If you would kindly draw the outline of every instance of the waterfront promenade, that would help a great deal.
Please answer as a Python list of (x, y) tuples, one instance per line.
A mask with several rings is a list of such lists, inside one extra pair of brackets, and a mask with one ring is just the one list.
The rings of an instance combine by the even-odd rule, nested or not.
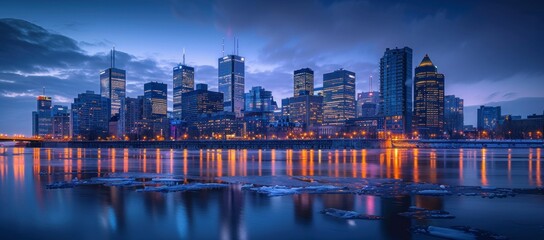
[(55, 141), (33, 142), (27, 145), (31, 147), (62, 148), (152, 148), (177, 149), (358, 149), (381, 148), (389, 148), (393, 147), (398, 148), (544, 148), (544, 140), (391, 140), (369, 139), (314, 139), (312, 140), (192, 140), (170, 141)]

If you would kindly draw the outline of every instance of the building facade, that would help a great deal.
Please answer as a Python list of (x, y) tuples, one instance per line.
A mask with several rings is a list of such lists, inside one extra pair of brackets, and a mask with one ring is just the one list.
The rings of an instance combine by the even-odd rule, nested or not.
[(209, 92), (207, 84), (197, 84), (196, 90), (190, 92), (182, 93), (184, 101), (182, 104), (182, 119), (189, 123), (193, 123), (198, 120), (200, 115), (205, 114), (209, 114), (217, 112), (223, 111), (223, 93), (210, 91)]
[(167, 117), (167, 84), (156, 82), (149, 82), (144, 85), (144, 104), (143, 119), (152, 119), (163, 118)]
[(314, 93), (314, 72), (312, 69), (308, 68), (303, 68), (294, 71), (294, 95), (295, 97), (301, 95), (313, 95)]
[(282, 100), (282, 115), (292, 123), (298, 123), (305, 130), (309, 130), (321, 126), (323, 123), (323, 96), (307, 95), (299, 95), (299, 96), (288, 98)]
[(189, 92), (194, 90), (194, 68), (188, 66), (183, 63), (173, 68), (173, 119), (181, 119), (182, 111), (182, 94)]
[(323, 77), (323, 122), (327, 125), (343, 125), (347, 119), (355, 118), (355, 73), (344, 69), (340, 69), (333, 72), (324, 74)]
[(408, 47), (392, 49), (387, 48), (383, 56), (380, 60), (380, 113), (384, 118), (384, 131), (394, 134), (399, 134), (407, 136), (411, 135), (412, 115), (412, 49)]
[(51, 112), (52, 124), (52, 137), (55, 139), (62, 139), (69, 138), (70, 136), (70, 112), (68, 106), (54, 105), (52, 108)]
[(497, 130), (499, 126), (499, 122), (501, 118), (501, 107), (499, 106), (495, 107), (489, 106), (480, 106), (480, 107), (477, 111), (477, 127), (478, 131), (487, 131), (488, 133), (492, 133), (496, 131)]
[(459, 135), (463, 132), (464, 124), (464, 100), (454, 95), (447, 95), (444, 99), (444, 128), (445, 132), (451, 136)]
[(37, 110), (33, 114), (33, 136), (39, 136), (45, 138), (50, 138), (52, 133), (52, 120), (51, 116), (52, 104), (51, 97), (45, 96), (46, 95), (41, 95), (37, 97)]
[(244, 107), (245, 78), (245, 60), (243, 57), (236, 55), (228, 55), (218, 59), (218, 88), (219, 92), (223, 93), (224, 103), (224, 111), (229, 112), (234, 112), (237, 117), (242, 117), (242, 111)]
[(91, 140), (104, 139), (108, 137), (108, 132), (110, 112), (110, 99), (103, 97), (99, 94), (95, 94), (92, 90), (85, 93), (78, 94), (71, 106), (71, 114), (70, 118), (71, 124), (71, 134), (73, 140)]
[[(362, 92), (357, 94), (356, 111), (356, 116), (358, 117), (362, 117), (363, 115), (363, 105), (366, 103), (373, 103), (375, 107), (373, 116), (377, 115), (378, 111), (378, 105), (380, 100), (379, 93), (380, 92), (375, 91), (372, 91), (368, 92)], [(366, 113), (370, 113), (367, 111), (371, 112), (369, 108), (368, 109), (369, 105), (368, 104), (365, 108)]]
[(428, 55), (425, 55), (420, 64), (415, 68), (414, 87), (414, 121), (413, 126), (416, 128), (418, 136), (424, 138), (435, 138), (443, 136), (444, 126), (444, 75), (437, 72), (437, 67), (433, 64)]

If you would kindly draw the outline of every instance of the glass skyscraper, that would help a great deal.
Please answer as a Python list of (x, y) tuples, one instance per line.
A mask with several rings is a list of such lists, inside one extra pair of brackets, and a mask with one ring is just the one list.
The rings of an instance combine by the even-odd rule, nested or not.
[(295, 97), (301, 95), (313, 95), (314, 93), (314, 72), (312, 69), (308, 68), (301, 68), (303, 69), (295, 70), (294, 73), (294, 95)]
[(477, 111), (477, 127), (479, 131), (492, 131), (490, 132), (496, 131), (499, 125), (499, 121), (501, 117), (501, 107), (499, 106), (495, 107), (489, 106), (481, 106)]
[(114, 121), (118, 121), (117, 126), (117, 130), (115, 134), (119, 136), (124, 135), (124, 113), (120, 112), (124, 109), (124, 102), (126, 95), (126, 71), (121, 69), (115, 68), (115, 48), (111, 52), (111, 67), (107, 69), (100, 72), (100, 95), (110, 100), (110, 111), (109, 115), (110, 119)]
[(175, 119), (181, 119), (182, 111), (182, 94), (187, 92), (194, 91), (194, 68), (187, 66), (184, 61), (182, 65), (181, 63), (173, 68), (173, 115)]
[(327, 125), (343, 125), (345, 121), (351, 118), (355, 118), (356, 113), (355, 108), (355, 73), (344, 69), (340, 69), (333, 72), (324, 74), (323, 77), (323, 122)]
[(224, 99), (224, 111), (229, 112), (234, 112), (237, 117), (242, 117), (242, 111), (244, 107), (245, 65), (245, 59), (237, 55), (228, 55), (218, 59), (218, 88), (219, 92), (223, 93)]
[(277, 107), (276, 103), (273, 98), (271, 91), (266, 90), (260, 86), (255, 86), (250, 89), (249, 93), (245, 93), (245, 103), (244, 112), (264, 112), (273, 113), (276, 107)]
[(425, 56), (419, 65), (415, 68), (414, 87), (414, 127), (418, 130), (418, 135), (424, 138), (434, 138), (439, 137), (443, 134), (444, 126), (444, 75), (437, 72), (437, 67), (433, 64), (428, 55)]
[(41, 95), (37, 97), (37, 111), (33, 113), (33, 135), (43, 137), (50, 137), (52, 133), (52, 114), (51, 116), (52, 104), (51, 97), (45, 96), (46, 95)]
[(71, 106), (71, 119), (70, 117), (72, 137), (75, 140), (95, 140), (99, 138), (104, 138), (108, 137), (108, 127), (110, 112), (110, 99), (104, 97), (91, 91), (84, 93), (78, 94)]
[(448, 134), (452, 135), (459, 134), (463, 131), (464, 123), (464, 115), (463, 110), (464, 104), (463, 99), (458, 98), (454, 95), (447, 95), (444, 99), (444, 129)]
[(144, 119), (152, 119), (165, 118), (167, 115), (167, 84), (156, 82), (149, 82), (144, 85), (144, 108), (143, 115)]
[(380, 60), (380, 113), (384, 118), (384, 130), (389, 133), (411, 135), (412, 113), (412, 49), (408, 47), (391, 49), (387, 48), (383, 56)]
[(196, 122), (201, 114), (209, 114), (217, 112), (223, 111), (223, 94), (219, 92), (208, 91), (208, 84), (197, 84), (196, 90), (182, 94), (184, 99), (182, 103), (182, 118), (191, 123)]

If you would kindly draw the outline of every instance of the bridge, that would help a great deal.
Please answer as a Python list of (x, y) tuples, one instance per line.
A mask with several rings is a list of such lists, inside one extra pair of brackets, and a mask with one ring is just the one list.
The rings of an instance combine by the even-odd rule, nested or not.
[(11, 136), (5, 135), (0, 135), (0, 142), (16, 141), (17, 142), (42, 142), (43, 140), (43, 139), (32, 137), (27, 137), (20, 135)]

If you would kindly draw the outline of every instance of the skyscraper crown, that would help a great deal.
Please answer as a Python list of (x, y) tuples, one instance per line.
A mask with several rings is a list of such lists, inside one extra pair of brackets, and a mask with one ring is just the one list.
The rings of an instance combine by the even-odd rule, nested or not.
[(419, 67), (426, 66), (434, 66), (434, 65), (430, 59), (428, 55), (429, 54), (426, 54), (423, 59), (419, 65)]

